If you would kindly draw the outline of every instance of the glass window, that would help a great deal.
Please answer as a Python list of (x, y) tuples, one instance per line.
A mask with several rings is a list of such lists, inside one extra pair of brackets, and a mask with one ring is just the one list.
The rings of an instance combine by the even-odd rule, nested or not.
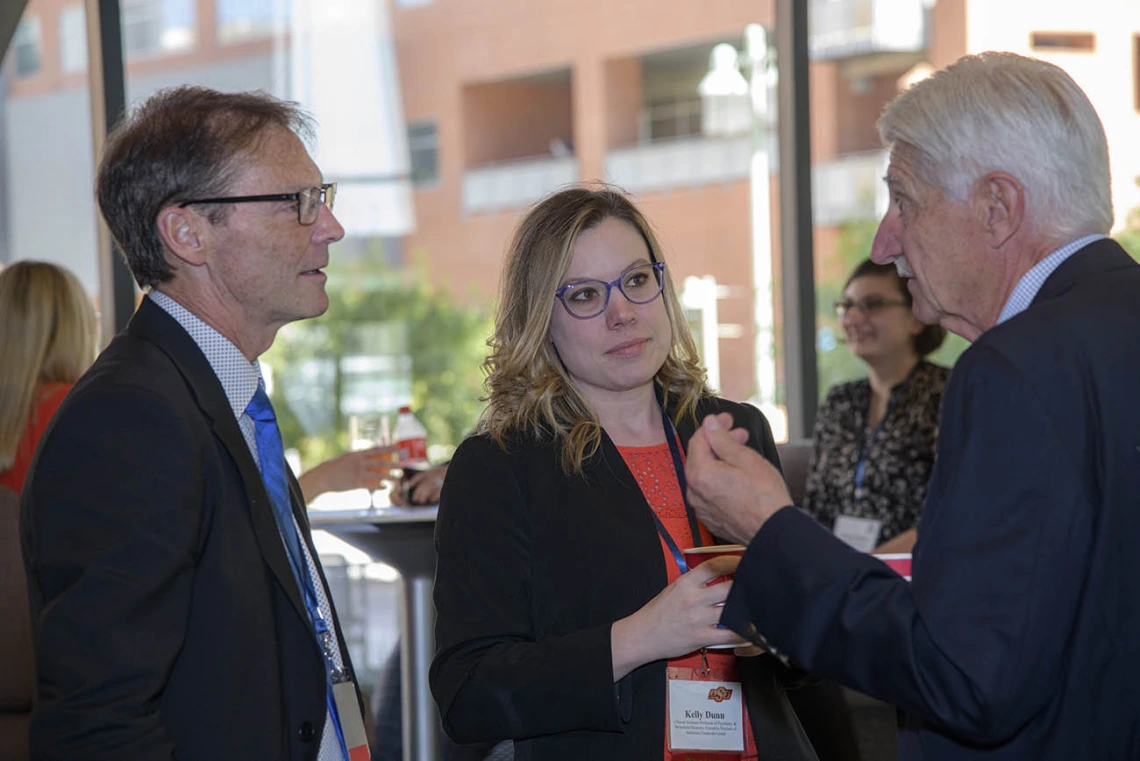
[(434, 183), (438, 178), (438, 140), (437, 127), (435, 121), (426, 121), (409, 124), (407, 130), (412, 180), (414, 184), (419, 185)]
[(728, 43), (689, 45), (647, 54), (640, 59), (641, 101), (638, 142), (643, 143), (689, 137), (725, 137), (748, 133), (750, 124), (748, 108), (748, 83), (740, 68), (739, 39)]
[(197, 35), (195, 25), (196, 14), (194, 0), (121, 0), (121, 19), (124, 50), (127, 58), (158, 55), (183, 51), (195, 46)]
[(59, 17), (60, 53), (60, 65), (63, 72), (68, 73), (82, 71), (87, 67), (87, 47), (85, 10), (81, 4), (75, 4), (62, 8)]
[(646, 106), (642, 117), (644, 126), (644, 140), (648, 141), (700, 135), (702, 120), (702, 104), (700, 98), (693, 95), (675, 95), (651, 100)]
[(40, 17), (36, 16), (27, 16), (19, 23), (13, 36), (12, 45), (15, 62), (15, 71), (18, 76), (30, 76), (40, 71), (42, 45)]
[(255, 37), (270, 36), (276, 28), (281, 28), (288, 21), (291, 5), (290, 0), (217, 0), (216, 9), (218, 39), (222, 42), (233, 42)]
[[(94, 168), (89, 85), (86, 77), (72, 77), (61, 81), (51, 76), (22, 79), (17, 75), (54, 71), (53, 61), (43, 59), (41, 30), (46, 34), (75, 22), (56, 19), (54, 13), (59, 4), (30, 0), (3, 61), (4, 69), (15, 74), (9, 86), (0, 88), (0, 184), (0, 265), (26, 259), (52, 262), (75, 273), (99, 308), (100, 289), (94, 201), (92, 192)], [(78, 11), (82, 28), (82, 7), (73, 0), (66, 10)]]

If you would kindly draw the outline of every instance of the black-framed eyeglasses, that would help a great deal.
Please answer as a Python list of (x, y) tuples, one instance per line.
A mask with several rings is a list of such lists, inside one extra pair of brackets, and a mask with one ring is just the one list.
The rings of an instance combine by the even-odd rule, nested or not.
[(613, 281), (585, 280), (567, 284), (558, 288), (554, 294), (562, 303), (568, 314), (578, 319), (590, 319), (603, 313), (608, 305), (613, 287), (617, 287), (629, 302), (636, 304), (645, 304), (651, 302), (661, 294), (663, 286), (663, 272), (666, 265), (662, 262), (637, 265), (628, 269)]
[(333, 182), (302, 189), (292, 193), (270, 194), (186, 200), (179, 204), (180, 208), (198, 204), (210, 204), (282, 201), (294, 201), (297, 205), (298, 222), (305, 227), (314, 224), (318, 218), (319, 208), (322, 204), (331, 211), (333, 207), (336, 194), (337, 183)]
[(880, 296), (870, 296), (860, 300), (849, 300), (839, 301), (834, 304), (837, 315), (841, 318), (848, 312), (855, 309), (859, 310), (864, 314), (870, 316), (878, 313), (888, 307), (908, 306), (906, 301), (899, 299), (886, 299)]

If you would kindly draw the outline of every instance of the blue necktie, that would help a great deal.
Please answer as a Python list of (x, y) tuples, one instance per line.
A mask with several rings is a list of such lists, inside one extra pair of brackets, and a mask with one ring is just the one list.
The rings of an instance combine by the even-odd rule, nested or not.
[[(324, 611), (316, 610), (325, 599), (323, 593), (317, 591), (302, 551), (296, 525), (293, 518), (282, 440), (273, 409), (263, 384), (259, 383), (258, 388), (245, 411), (255, 423), (255, 437), (263, 480), (272, 505), (280, 533), (285, 543), (291, 566), (311, 617), (315, 616), (322, 620), (317, 632), (319, 643), (322, 636), (332, 637), (328, 627), (323, 624)], [(339, 720), (330, 690), (326, 697), (329, 713), (329, 726), (335, 731), (322, 735), (318, 759), (334, 759), (341, 761), (346, 758), (339, 726)], [(343, 668), (339, 655), (333, 655), (328, 667), (339, 670)]]
[(305, 562), (292, 512), (282, 440), (273, 409), (263, 385), (259, 383), (258, 388), (245, 411), (255, 423), (255, 435), (263, 480), (273, 508), (277, 524), (287, 549), (294, 574), (303, 594), (311, 583), (305, 570)]

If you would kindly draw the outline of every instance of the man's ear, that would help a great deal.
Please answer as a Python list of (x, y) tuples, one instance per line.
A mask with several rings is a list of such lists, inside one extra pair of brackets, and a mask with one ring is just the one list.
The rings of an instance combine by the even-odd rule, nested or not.
[(189, 209), (176, 206), (169, 206), (162, 209), (158, 214), (156, 222), (159, 235), (168, 251), (179, 260), (193, 266), (204, 265), (206, 258), (205, 238), (209, 232), (204, 228), (209, 224), (204, 218)]
[(979, 181), (975, 187), (975, 206), (985, 234), (988, 238), (992, 248), (999, 248), (1015, 235), (1024, 222), (1025, 208), (1025, 195), (1023, 186), (1016, 178), (1005, 172), (997, 171), (987, 175)]

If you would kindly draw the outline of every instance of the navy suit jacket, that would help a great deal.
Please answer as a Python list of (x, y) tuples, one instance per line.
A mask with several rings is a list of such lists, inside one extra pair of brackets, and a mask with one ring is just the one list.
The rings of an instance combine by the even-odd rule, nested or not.
[(1061, 265), (1047, 280), (1029, 309), (983, 334), (959, 360), (946, 389), (936, 461), (914, 552), (913, 583), (908, 584), (876, 559), (851, 550), (792, 506), (781, 510), (758, 532), (741, 564), (722, 620), (738, 631), (769, 642), (795, 664), (900, 706), (909, 715), (899, 741), (901, 759), (1133, 760), (1140, 757), (1140, 429), (1140, 267), (1111, 239), (1087, 245)]
[[(44, 436), (22, 501), (21, 532), (30, 593), (38, 684), (30, 730), (32, 759), (155, 760), (273, 759), (303, 761), (315, 760), (326, 715), (325, 668), (259, 472), (216, 375), (193, 340), (174, 319), (148, 299), (67, 397)], [(291, 482), (295, 515), (311, 553), (316, 557), (298, 487)]]

